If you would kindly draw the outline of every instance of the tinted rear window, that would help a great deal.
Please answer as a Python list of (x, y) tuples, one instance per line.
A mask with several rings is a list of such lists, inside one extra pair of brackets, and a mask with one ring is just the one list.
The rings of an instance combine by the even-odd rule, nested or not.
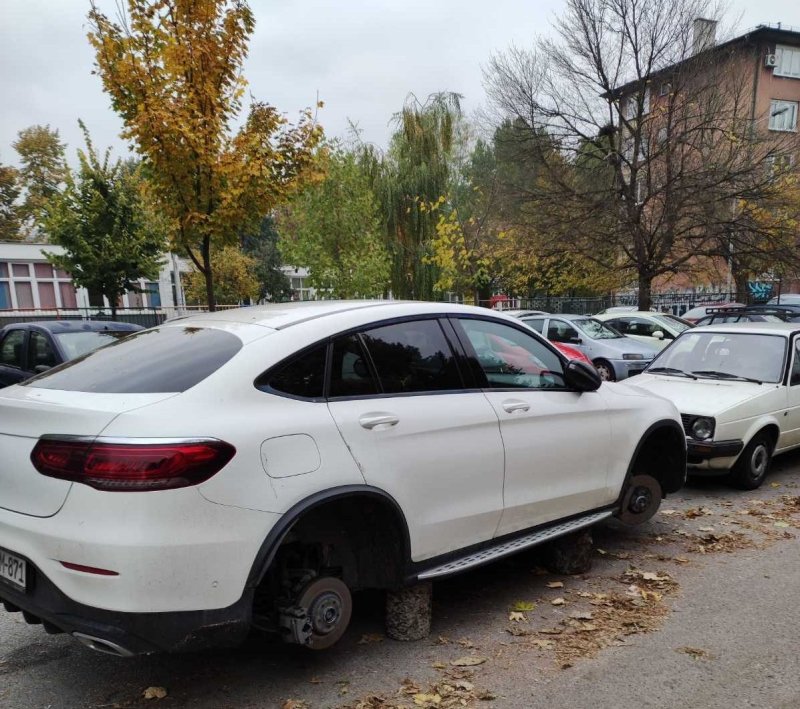
[(156, 328), (132, 334), (124, 339), (84, 355), (70, 362), (27, 381), (25, 385), (40, 388), (59, 390), (104, 393), (154, 393), (183, 392), (203, 380), (232, 358), (242, 347), (242, 341), (233, 334), (220, 330), (185, 326)]

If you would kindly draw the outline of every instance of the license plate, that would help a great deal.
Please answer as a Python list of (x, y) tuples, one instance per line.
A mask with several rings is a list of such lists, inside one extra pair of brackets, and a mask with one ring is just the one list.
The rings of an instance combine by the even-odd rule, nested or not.
[(0, 580), (8, 583), (20, 590), (25, 591), (26, 587), (27, 568), (26, 561), (6, 551), (0, 549)]

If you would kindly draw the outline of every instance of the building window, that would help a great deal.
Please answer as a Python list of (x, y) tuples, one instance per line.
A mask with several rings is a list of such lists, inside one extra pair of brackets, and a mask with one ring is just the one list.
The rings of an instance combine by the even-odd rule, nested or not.
[[(628, 97), (623, 101), (624, 107), (624, 117), (628, 120), (632, 120), (636, 118), (638, 114), (638, 103), (640, 98), (639, 94), (635, 94)], [(646, 116), (650, 111), (650, 88), (646, 87), (642, 98), (642, 116)]]
[(794, 164), (794, 156), (790, 154), (778, 154), (774, 155), (771, 155), (766, 158), (766, 162), (767, 172), (770, 177), (777, 177), (784, 173), (788, 172)]
[(800, 78), (800, 48), (782, 45), (778, 45), (775, 52), (776, 60), (776, 64), (773, 72), (775, 75), (796, 78)]
[(147, 282), (145, 285), (145, 289), (147, 293), (149, 307), (154, 308), (161, 307), (161, 300), (159, 286), (159, 282)]
[(797, 122), (798, 102), (779, 100), (772, 100), (770, 106), (769, 125), (769, 129), (779, 131), (795, 131), (797, 126)]
[(672, 86), (670, 82), (664, 82), (660, 84), (659, 91), (659, 96), (665, 96), (669, 95), (672, 91)]

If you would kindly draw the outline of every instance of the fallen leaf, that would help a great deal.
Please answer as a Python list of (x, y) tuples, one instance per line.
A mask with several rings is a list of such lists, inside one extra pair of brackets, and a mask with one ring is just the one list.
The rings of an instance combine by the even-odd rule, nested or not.
[(512, 611), (509, 615), (509, 622), (527, 622), (527, 618), (525, 616), (522, 612), (516, 612)]
[(781, 483), (775, 482), (773, 482), (769, 485), (773, 488), (777, 488), (781, 487)]
[(447, 665), (444, 663), (440, 662), (436, 662), (431, 665), (435, 669), (446, 669)]
[(168, 693), (164, 687), (156, 686), (151, 686), (144, 690), (143, 694), (143, 698), (148, 700), (153, 699), (162, 699), (166, 697)]
[(455, 684), (456, 688), (469, 692), (473, 691), (475, 685), (467, 680), (461, 679), (463, 680), (458, 680)]
[(553, 581), (548, 583), (547, 582), (547, 587), (553, 589), (558, 588), (562, 588), (564, 587), (564, 583), (560, 581)]
[(320, 678), (316, 677), (312, 677), (309, 681), (310, 683), (315, 684), (321, 684), (322, 682), (322, 680)]
[(536, 609), (536, 603), (527, 601), (516, 601), (512, 604), (511, 609), (512, 611), (521, 612), (530, 612)]
[(680, 652), (689, 655), (695, 659), (711, 659), (712, 657), (711, 653), (705, 649), (687, 646), (676, 648), (676, 652)]
[(662, 509), (661, 511), (660, 509), (660, 514), (669, 516), (670, 515), (675, 515), (677, 511), (674, 509)]
[(571, 613), (569, 617), (573, 619), (580, 620), (592, 620), (594, 615), (590, 612), (582, 612), (576, 611)]
[(541, 649), (548, 649), (553, 647), (554, 645), (553, 641), (540, 639), (535, 639), (531, 641), (532, 645)]
[(480, 690), (475, 693), (476, 699), (483, 701), (491, 701), (496, 699), (496, 695), (489, 691), (490, 690)]
[(786, 522), (782, 521), (776, 521), (774, 524), (775, 527), (782, 528), (786, 528), (790, 527), (790, 524)]
[(714, 527), (709, 526), (705, 526), (703, 527), (699, 527), (699, 531), (704, 532), (713, 532), (715, 531)]
[(556, 606), (562, 606), (566, 604), (565, 598), (559, 597), (551, 601), (551, 605)]
[(474, 656), (465, 656), (452, 661), (451, 661), (450, 665), (457, 667), (465, 667), (481, 665), (487, 661), (487, 659), (483, 657), (472, 655)]
[(441, 703), (442, 699), (441, 695), (437, 694), (428, 694), (421, 693), (413, 695), (413, 699), (414, 703), (419, 706), (424, 706), (432, 704), (437, 705)]

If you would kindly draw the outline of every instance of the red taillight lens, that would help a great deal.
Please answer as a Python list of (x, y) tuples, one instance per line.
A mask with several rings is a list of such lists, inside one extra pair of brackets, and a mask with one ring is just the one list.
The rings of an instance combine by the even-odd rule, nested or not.
[(173, 489), (202, 483), (221, 470), (235, 455), (234, 446), (217, 440), (155, 443), (117, 443), (73, 441), (43, 438), (39, 440), (31, 454), (32, 463), (40, 473), (52, 477), (87, 484), (97, 489), (109, 491), (140, 491)]

